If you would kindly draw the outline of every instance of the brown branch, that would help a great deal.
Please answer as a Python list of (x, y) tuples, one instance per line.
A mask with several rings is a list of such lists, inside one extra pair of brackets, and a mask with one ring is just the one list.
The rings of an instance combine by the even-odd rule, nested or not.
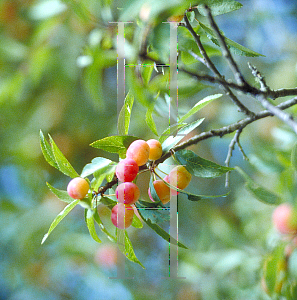
[[(187, 28), (193, 37), (196, 43), (203, 58), (204, 62), (205, 65), (215, 74), (216, 78), (220, 80), (221, 81), (225, 81), (224, 77), (222, 76), (218, 70), (209, 57), (201, 41), (200, 37), (194, 30), (185, 14), (184, 18), (185, 22), (186, 25), (182, 25), (186, 28)], [(252, 112), (246, 107), (242, 104), (233, 92), (227, 85), (223, 85), (223, 87), (225, 91), (229, 96), (233, 102), (239, 109), (242, 112), (249, 116), (251, 116), (255, 113)]]
[[(201, 141), (217, 136), (222, 137), (227, 134), (229, 134), (237, 130), (242, 130), (248, 125), (258, 120), (266, 117), (273, 116), (271, 112), (267, 110), (258, 112), (253, 116), (247, 117), (227, 126), (222, 127), (218, 129), (213, 129), (202, 133), (195, 136), (173, 148), (174, 151), (182, 150)], [(279, 110), (283, 110), (291, 107), (297, 104), (297, 97), (286, 101), (276, 106)], [(157, 164), (161, 163), (171, 156), (171, 152), (169, 152), (155, 162)]]
[(206, 15), (209, 21), (212, 28), (216, 34), (218, 38), (222, 51), (223, 56), (224, 56), (229, 64), (231, 71), (232, 71), (237, 82), (240, 86), (244, 86), (248, 84), (247, 83), (244, 78), (237, 65), (237, 64), (233, 58), (229, 49), (226, 43), (225, 38), (222, 34), (213, 18), (210, 8), (206, 5), (204, 5), (205, 11), (206, 11)]

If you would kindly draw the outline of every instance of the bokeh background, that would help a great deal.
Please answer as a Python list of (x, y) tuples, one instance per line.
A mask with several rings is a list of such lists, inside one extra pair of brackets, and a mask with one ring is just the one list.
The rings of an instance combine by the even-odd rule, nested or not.
[[(116, 52), (106, 57), (113, 42), (114, 32), (108, 28), (100, 29), (93, 20), (94, 16), (103, 23), (117, 20), (123, 8), (134, 1), (84, 1), (84, 5), (93, 13), (92, 17), (83, 13), (77, 1), (41, 0), (1, 0), (0, 5), (0, 259), (0, 298), (9, 300), (54, 299), (167, 299), (269, 299), (262, 290), (260, 283), (262, 261), (277, 237), (271, 223), (271, 214), (273, 207), (259, 202), (245, 190), (241, 179), (231, 173), (231, 194), (226, 198), (194, 203), (181, 198), (179, 206), (179, 239), (191, 249), (179, 249), (179, 275), (187, 279), (169, 279), (168, 245), (148, 227), (128, 230), (136, 254), (147, 270), (127, 260), (126, 275), (135, 279), (124, 280), (108, 279), (116, 275), (116, 249), (104, 236), (102, 245), (92, 240), (85, 225), (83, 208), (77, 206), (62, 222), (42, 246), (41, 241), (54, 218), (65, 206), (47, 189), (46, 182), (60, 189), (65, 189), (69, 179), (46, 163), (41, 152), (39, 142), (39, 129), (51, 135), (61, 150), (78, 172), (95, 157), (100, 156), (116, 160), (117, 157), (89, 146), (94, 141), (107, 136), (117, 134), (117, 103)], [(254, 81), (246, 63), (256, 64), (272, 88), (296, 87), (297, 47), (297, 5), (296, 1), (274, 0), (240, 0), (244, 7), (239, 10), (216, 18), (219, 25), (228, 37), (266, 56), (257, 58), (235, 57), (244, 73), (252, 83)], [(268, 118), (248, 126), (240, 138), (250, 162), (244, 161), (240, 152), (236, 149), (231, 161), (231, 166), (239, 165), (262, 185), (286, 198), (294, 197), (294, 192), (287, 189), (290, 184), (289, 162), (290, 150), (296, 139), (291, 130), (274, 118)], [(214, 102), (199, 112), (199, 117), (206, 117), (200, 131), (227, 125), (242, 117), (227, 98), (222, 101)], [(192, 148), (198, 155), (224, 165), (231, 136), (205, 141)], [(130, 133), (145, 139), (156, 138), (144, 122), (145, 109), (136, 102), (132, 114)], [(224, 178), (209, 180), (193, 180), (188, 190), (201, 194), (225, 194)], [(221, 92), (216, 85), (196, 94), (180, 104), (180, 112), (184, 112), (209, 93)], [(219, 57), (213, 59), (223, 74), (231, 77), (227, 64)], [(241, 95), (241, 99), (255, 112), (261, 109), (254, 99)], [(99, 213), (108, 228), (109, 210), (100, 206)], [(87, 53), (103, 58), (92, 68)], [(159, 128), (164, 125), (162, 115), (153, 115)], [(100, 51), (94, 50), (100, 44)]]

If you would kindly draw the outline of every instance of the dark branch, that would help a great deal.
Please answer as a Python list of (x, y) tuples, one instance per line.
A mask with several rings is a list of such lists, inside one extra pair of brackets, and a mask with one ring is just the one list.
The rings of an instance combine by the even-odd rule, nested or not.
[[(189, 31), (192, 35), (196, 43), (203, 58), (204, 62), (205, 65), (215, 74), (216, 78), (222, 81), (226, 81), (225, 80), (211, 60), (208, 55), (202, 43), (199, 35), (195, 32), (188, 19), (186, 15), (185, 14), (184, 18), (186, 25), (182, 25), (189, 30)], [(242, 112), (249, 116), (253, 116), (253, 112), (252, 112), (242, 104), (232, 91), (227, 85), (223, 85), (225, 92), (229, 95), (233, 102), (239, 109)]]

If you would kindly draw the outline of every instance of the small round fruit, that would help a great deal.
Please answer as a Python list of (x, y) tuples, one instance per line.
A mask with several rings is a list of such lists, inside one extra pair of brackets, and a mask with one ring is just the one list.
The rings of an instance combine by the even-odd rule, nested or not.
[(155, 160), (159, 159), (162, 155), (162, 147), (161, 143), (157, 140), (153, 139), (151, 139), (147, 141), (147, 145), (148, 144), (150, 148), (149, 157), (150, 160)]
[(125, 182), (118, 185), (115, 191), (116, 197), (117, 198), (119, 202), (127, 204), (132, 204), (136, 202), (139, 199), (140, 195), (140, 191), (137, 185), (131, 182)]
[[(179, 192), (171, 188), (170, 191), (171, 195), (175, 195), (175, 196), (179, 194)], [(170, 182), (169, 175), (166, 175), (163, 179), (164, 181), (170, 184)]]
[(293, 206), (288, 203), (284, 203), (280, 205), (274, 210), (272, 217), (272, 220), (275, 227), (280, 233), (284, 234), (297, 233), (297, 225), (296, 218)]
[(87, 194), (89, 189), (89, 185), (87, 181), (83, 178), (79, 177), (76, 177), (70, 181), (67, 187), (67, 191), (70, 197), (74, 198), (75, 199), (83, 199)]
[(122, 203), (118, 203), (112, 208), (111, 215), (111, 220), (114, 225), (118, 228), (123, 229), (128, 228), (132, 224), (134, 213), (133, 207), (129, 205), (126, 205)]
[(167, 19), (169, 22), (181, 22), (183, 19), (184, 15), (174, 15), (170, 17)]
[[(170, 200), (170, 188), (161, 180), (155, 180), (153, 183), (155, 190), (162, 203), (165, 204), (169, 202)], [(149, 188), (148, 190), (148, 194), (151, 200), (154, 201)]]
[(130, 182), (134, 180), (138, 174), (139, 168), (137, 164), (133, 159), (127, 158), (122, 160), (118, 163), (118, 164), (116, 168), (116, 175), (118, 179), (122, 182)]
[(149, 145), (143, 140), (135, 140), (135, 141), (131, 143), (127, 150), (126, 154), (126, 158), (128, 158), (132, 159), (136, 162), (138, 166), (142, 166), (143, 165), (148, 161), (150, 149)]
[(179, 188), (180, 189), (185, 189), (189, 184), (191, 180), (192, 176), (186, 169), (185, 167), (180, 165), (181, 166), (177, 166), (172, 169), (169, 174), (169, 183), (175, 187)]

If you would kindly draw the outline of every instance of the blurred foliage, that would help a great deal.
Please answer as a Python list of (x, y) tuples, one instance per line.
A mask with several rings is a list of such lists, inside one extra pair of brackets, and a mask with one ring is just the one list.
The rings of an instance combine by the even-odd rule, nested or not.
[[(194, 1), (155, 1), (127, 0), (76, 1), (72, 0), (1, 0), (0, 5), (0, 202), (0, 255), (0, 299), (154, 299), (162, 294), (162, 299), (270, 299), (260, 279), (269, 277), (270, 282), (279, 280), (275, 265), (287, 268), (290, 285), (282, 287), (286, 299), (296, 299), (296, 249), (291, 256), (286, 267), (284, 263), (284, 246), (291, 243), (276, 233), (271, 223), (271, 214), (274, 207), (257, 201), (244, 187), (242, 178), (236, 173), (230, 173), (231, 193), (225, 198), (195, 202), (187, 201), (181, 196), (179, 208), (179, 240), (188, 246), (189, 250), (179, 248), (179, 275), (187, 279), (168, 280), (168, 245), (145, 224), (142, 229), (130, 228), (129, 233), (136, 254), (147, 270), (127, 261), (126, 266), (127, 275), (135, 278), (129, 281), (110, 279), (116, 275), (114, 248), (105, 237), (99, 246), (89, 236), (83, 216), (83, 208), (76, 206), (45, 243), (41, 246), (41, 241), (51, 222), (65, 206), (48, 189), (45, 182), (49, 182), (57, 188), (65, 189), (69, 178), (47, 164), (42, 155), (39, 142), (39, 130), (50, 133), (57, 145), (78, 172), (95, 157), (101, 156), (116, 161), (118, 156), (89, 146), (93, 141), (117, 134), (117, 26), (116, 21), (135, 21), (125, 26), (126, 54), (130, 64), (138, 64), (137, 52), (143, 47), (143, 37), (147, 37), (152, 57), (164, 63), (168, 63), (169, 47), (168, 29), (161, 23), (174, 14), (182, 14)], [(236, 11), (215, 18), (227, 37), (265, 56), (257, 58), (235, 57), (244, 73), (252, 80), (246, 61), (256, 64), (272, 88), (296, 87), (296, 23), (297, 7), (294, 1), (242, 0), (243, 7)], [(236, 148), (231, 159), (231, 166), (238, 165), (255, 181), (286, 201), (296, 203), (297, 184), (295, 171), (291, 166), (291, 151), (296, 140), (295, 135), (275, 118), (266, 118), (247, 127), (241, 136), (241, 142), (250, 162), (244, 161), (240, 152)], [(138, 67), (126, 67), (126, 83), (135, 97), (129, 132), (144, 139), (155, 138), (168, 126), (167, 101), (167, 82), (169, 74), (167, 68)], [(205, 122), (194, 133), (226, 125), (242, 117), (225, 95), (190, 117), (190, 122), (205, 117)], [(179, 115), (183, 117), (201, 98), (223, 92), (217, 87), (198, 83), (184, 74), (179, 74)], [(189, 148), (202, 157), (224, 165), (231, 137), (226, 136), (202, 142)], [(198, 54), (198, 49), (184, 28), (178, 28), (180, 59), (192, 68), (205, 72), (205, 68), (184, 50), (189, 49)], [(224, 177), (215, 179), (200, 178), (191, 182), (188, 191), (198, 194), (225, 194)], [(203, 39), (209, 54), (226, 77), (230, 75), (217, 47), (207, 39), (206, 34)], [(98, 209), (101, 218), (107, 229), (111, 230), (109, 210), (101, 204)], [(241, 95), (244, 104), (256, 111), (261, 109), (254, 99)], [(144, 120), (147, 113), (148, 119), (155, 122), (156, 133)], [(136, 75), (138, 71), (148, 80), (141, 81)], [(276, 285), (269, 285), (268, 290), (272, 294)], [(147, 191), (146, 178), (142, 190)]]

